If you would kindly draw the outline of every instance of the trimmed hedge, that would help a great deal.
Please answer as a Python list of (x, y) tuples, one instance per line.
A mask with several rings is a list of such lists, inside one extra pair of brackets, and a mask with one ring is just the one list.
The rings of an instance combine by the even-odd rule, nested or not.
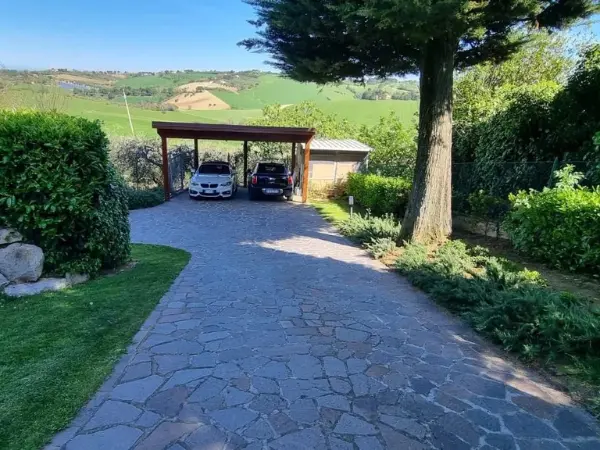
[(109, 163), (108, 154), (108, 142), (99, 122), (52, 112), (5, 112), (0, 112), (0, 223), (13, 227), (23, 234), (26, 240), (40, 246), (45, 252), (45, 272), (61, 274), (68, 272), (94, 274), (103, 268), (113, 268), (126, 262), (130, 256), (127, 198), (123, 182)]
[(387, 214), (393, 214), (400, 217), (403, 214), (407, 204), (411, 187), (411, 183), (403, 178), (393, 177), (384, 177), (372, 174), (352, 173), (348, 175), (347, 190), (348, 195), (352, 195), (359, 204), (370, 211), (374, 215), (379, 216)]
[(574, 187), (560, 187), (541, 191), (522, 192), (509, 196), (513, 206), (504, 223), (505, 229), (509, 235), (515, 248), (533, 257), (551, 264), (556, 267), (573, 271), (579, 270), (599, 272), (600, 268), (600, 188), (590, 189)]
[(158, 205), (164, 203), (164, 190), (160, 187), (149, 189), (140, 189), (128, 188), (126, 192), (129, 210), (133, 210), (153, 207)]

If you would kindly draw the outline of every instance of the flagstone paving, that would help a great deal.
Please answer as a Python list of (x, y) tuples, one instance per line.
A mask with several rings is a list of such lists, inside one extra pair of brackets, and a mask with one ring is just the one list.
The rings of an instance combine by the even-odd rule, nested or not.
[(139, 332), (113, 374), (67, 430), (58, 434), (48, 448), (69, 450), (128, 449), (212, 450), (253, 449), (297, 450), (301, 449), (362, 450), (393, 449), (542, 449), (583, 450), (600, 449), (598, 430), (592, 418), (532, 373), (508, 361), (401, 278), (340, 237), (309, 207), (280, 202), (247, 202), (244, 197), (228, 202), (193, 202), (181, 196), (162, 206), (131, 213), (133, 241), (182, 247), (192, 253), (192, 259)]

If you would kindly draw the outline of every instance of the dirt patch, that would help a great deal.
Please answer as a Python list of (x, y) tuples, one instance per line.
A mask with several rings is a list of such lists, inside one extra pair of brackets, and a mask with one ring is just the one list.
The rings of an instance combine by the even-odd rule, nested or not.
[(211, 93), (206, 91), (196, 93), (184, 92), (166, 101), (166, 103), (175, 106), (181, 110), (227, 110), (232, 108), (228, 104)]
[(180, 92), (184, 92), (197, 93), (198, 88), (207, 90), (214, 89), (226, 90), (227, 91), (237, 93), (238, 89), (220, 82), (207, 81), (205, 82), (192, 82), (178, 87), (177, 90)]

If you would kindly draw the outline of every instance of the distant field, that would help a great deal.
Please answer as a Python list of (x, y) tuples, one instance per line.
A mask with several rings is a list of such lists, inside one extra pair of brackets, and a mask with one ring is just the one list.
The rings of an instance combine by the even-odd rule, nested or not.
[(343, 85), (337, 86), (333, 85), (321, 86), (314, 83), (301, 83), (271, 74), (265, 74), (258, 77), (258, 85), (250, 89), (242, 90), (237, 93), (221, 90), (211, 90), (212, 93), (227, 103), (234, 109), (259, 109), (265, 106), (276, 103), (284, 105), (299, 103), (303, 101), (333, 101), (353, 98), (353, 94)]
[(113, 84), (118, 87), (123, 87), (128, 86), (134, 88), (159, 87), (175, 87), (183, 84), (202, 79), (208, 79), (216, 77), (213, 73), (205, 72), (194, 72), (192, 73), (180, 73), (164, 75), (159, 75), (137, 76), (118, 80)]
[(405, 124), (410, 125), (416, 120), (415, 114), (418, 110), (418, 101), (407, 101), (385, 100), (374, 101), (362, 100), (341, 100), (339, 101), (318, 103), (319, 108), (326, 112), (335, 114), (352, 122), (360, 124), (372, 125), (378, 122), (380, 117), (389, 114), (392, 110), (402, 119)]

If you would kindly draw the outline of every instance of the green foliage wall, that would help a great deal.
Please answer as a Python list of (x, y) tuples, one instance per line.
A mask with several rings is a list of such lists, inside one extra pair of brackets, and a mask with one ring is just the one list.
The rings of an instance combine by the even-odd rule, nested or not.
[(354, 196), (355, 200), (363, 207), (370, 210), (372, 214), (379, 216), (387, 214), (402, 215), (407, 204), (411, 187), (411, 183), (405, 179), (397, 177), (384, 177), (372, 174), (366, 174), (354, 173), (348, 175), (347, 190), (348, 194)]
[(123, 182), (111, 166), (108, 157), (108, 141), (98, 122), (51, 112), (5, 112), (0, 112), (0, 223), (18, 229), (28, 241), (40, 246), (45, 252), (45, 271), (53, 273), (79, 272), (93, 274), (104, 268), (113, 268), (127, 261), (130, 253), (127, 199)]
[(559, 184), (556, 188), (540, 191), (521, 192), (511, 196), (512, 207), (505, 221), (505, 227), (515, 247), (533, 257), (549, 263), (553, 266), (573, 271), (578, 270), (589, 271), (597, 273), (600, 269), (600, 188), (591, 189)]

